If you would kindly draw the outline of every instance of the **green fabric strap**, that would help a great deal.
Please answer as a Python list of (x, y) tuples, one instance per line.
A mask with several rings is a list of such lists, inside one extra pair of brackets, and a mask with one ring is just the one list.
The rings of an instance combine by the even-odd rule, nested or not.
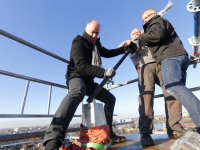
[(105, 150), (110, 147), (111, 147), (111, 143), (109, 141), (109, 143), (105, 145), (94, 143), (90, 143), (82, 144), (81, 147), (86, 148), (93, 148), (101, 150)]

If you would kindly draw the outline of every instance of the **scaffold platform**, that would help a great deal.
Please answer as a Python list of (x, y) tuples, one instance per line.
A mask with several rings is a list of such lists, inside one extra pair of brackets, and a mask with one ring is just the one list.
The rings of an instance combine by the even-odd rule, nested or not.
[[(122, 143), (113, 143), (112, 148), (114, 150), (170, 150), (170, 146), (178, 139), (173, 139), (169, 138), (167, 134), (151, 134), (152, 139), (153, 138), (155, 145), (156, 146), (152, 146), (146, 147), (142, 146), (140, 142), (140, 134), (129, 134), (131, 135), (126, 135), (127, 141)], [(186, 148), (185, 150), (187, 150)]]

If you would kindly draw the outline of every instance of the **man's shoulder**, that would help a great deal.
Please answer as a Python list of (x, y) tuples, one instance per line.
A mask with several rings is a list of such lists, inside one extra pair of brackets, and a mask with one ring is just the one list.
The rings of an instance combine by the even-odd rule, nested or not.
[(82, 36), (78, 35), (73, 39), (73, 45), (75, 45), (81, 47), (83, 47), (81, 46), (88, 48), (86, 49), (90, 49), (92, 46), (92, 44), (86, 39)]
[(159, 16), (155, 17), (154, 21), (157, 22), (163, 22), (161, 23), (166, 22), (170, 22), (168, 20), (158, 15)]
[(86, 42), (87, 44), (87, 40), (83, 37), (81, 35), (77, 35), (73, 40), (73, 42), (85, 43)]
[(73, 40), (73, 41), (77, 41), (78, 39), (78, 41), (82, 39), (83, 37), (81, 35), (77, 35)]

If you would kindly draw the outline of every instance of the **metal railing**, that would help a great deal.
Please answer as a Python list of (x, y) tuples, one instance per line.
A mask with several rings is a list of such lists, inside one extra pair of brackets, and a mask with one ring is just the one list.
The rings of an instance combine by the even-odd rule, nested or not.
[[(62, 85), (50, 82), (38, 79), (25, 76), (17, 74), (14, 73), (1, 70), (0, 69), (0, 74), (13, 77), (21, 79), (27, 80), (27, 83), (25, 89), (23, 100), (21, 108), (21, 115), (19, 114), (20, 115), (12, 114), (0, 114), (0, 118), (11, 118), (15, 117), (19, 118), (24, 117), (51, 117), (54, 115), (49, 115), (50, 108), (50, 104), (52, 91), (52, 86), (53, 86), (66, 89), (69, 87)], [(50, 86), (48, 100), (47, 115), (23, 115), (26, 99), (28, 91), (30, 81), (31, 81), (43, 84), (48, 85)], [(76, 115), (75, 117), (77, 117)], [(78, 117), (80, 117), (79, 115)]]
[(63, 58), (48, 51), (35, 45), (20, 38), (9, 33), (5, 31), (0, 29), (0, 34), (15, 41), (27, 46), (36, 50), (50, 56), (66, 63), (69, 63), (69, 61)]
[[(52, 117), (52, 115), (49, 115), (50, 110), (51, 94), (52, 90), (52, 86), (58, 87), (61, 88), (68, 89), (68, 87), (67, 86), (54, 83), (38, 79), (21, 75), (10, 72), (5, 71), (1, 70), (0, 69), (0, 74), (13, 77), (22, 79), (27, 80), (27, 82), (26, 86), (22, 103), (21, 110), (21, 115), (11, 114), (7, 114), (1, 115), (0, 113), (0, 119), (1, 117), (5, 118), (5, 117), (9, 118), (18, 117), (16, 118), (23, 117)], [(47, 108), (47, 115), (23, 115), (25, 105), (26, 101), (26, 99), (29, 87), (30, 81), (31, 81), (43, 84), (49, 85), (48, 105)], [(69, 63), (69, 61), (46, 50), (35, 45), (20, 38), (11, 34), (0, 29), (0, 34), (15, 41), (32, 48), (36, 50), (54, 58), (58, 60), (62, 61), (66, 63)], [(80, 115), (76, 116), (74, 117), (80, 117)]]
[[(107, 88), (107, 90), (110, 90), (124, 86), (138, 81), (138, 79), (133, 79), (135, 80), (131, 80), (120, 84), (111, 85), (111, 87)], [(189, 90), (194, 91), (192, 92), (200, 90), (200, 85), (199, 87), (189, 88)], [(154, 98), (159, 98), (164, 96), (164, 94), (157, 94), (159, 95), (154, 95)], [(109, 84), (108, 82), (107, 84)], [(108, 85), (106, 86), (108, 87)]]

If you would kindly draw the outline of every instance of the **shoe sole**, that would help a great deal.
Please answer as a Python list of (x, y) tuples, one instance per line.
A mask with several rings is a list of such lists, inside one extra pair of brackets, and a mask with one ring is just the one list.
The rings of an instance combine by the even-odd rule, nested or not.
[(155, 144), (152, 138), (151, 138), (144, 140), (145, 139), (140, 139), (141, 145), (144, 146), (154, 146)]
[(155, 144), (153, 143), (150, 144), (146, 143), (141, 143), (142, 146), (155, 146)]
[(177, 135), (171, 135), (173, 136), (168, 135), (169, 138), (173, 139), (177, 139), (183, 136), (184, 135), (180, 135), (176, 134)]

